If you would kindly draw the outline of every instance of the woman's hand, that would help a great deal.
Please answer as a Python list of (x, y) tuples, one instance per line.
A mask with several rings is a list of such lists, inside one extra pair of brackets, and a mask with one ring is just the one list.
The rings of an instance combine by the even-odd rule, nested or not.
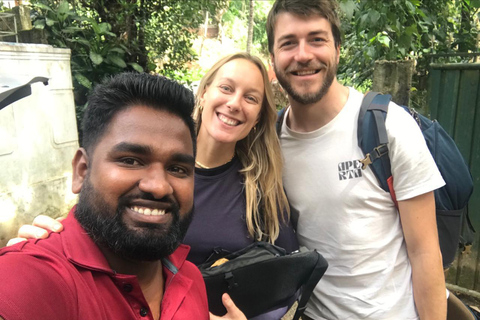
[(48, 231), (59, 232), (63, 230), (63, 226), (60, 221), (61, 221), (65, 218), (59, 218), (56, 220), (48, 216), (43, 215), (39, 215), (33, 221), (32, 225), (25, 225), (21, 226), (19, 230), (16, 238), (13, 238), (8, 241), (7, 246), (9, 246), (22, 241), (26, 241), (28, 239), (43, 239), (48, 237)]
[(237, 307), (236, 306), (233, 301), (227, 293), (222, 294), (222, 301), (227, 311), (227, 313), (222, 317), (216, 316), (211, 313), (210, 314), (210, 320), (220, 320), (224, 319), (229, 320), (247, 320), (247, 319), (241, 310)]

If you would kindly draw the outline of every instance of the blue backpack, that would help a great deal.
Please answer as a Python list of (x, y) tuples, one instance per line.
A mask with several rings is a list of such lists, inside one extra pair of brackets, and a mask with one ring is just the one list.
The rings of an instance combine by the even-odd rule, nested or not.
[[(436, 210), (436, 216), (440, 247), (443, 258), (443, 264), (445, 268), (451, 265), (455, 257), (456, 252), (459, 246), (465, 248), (472, 245), (474, 229), (468, 216), (467, 203), (473, 191), (473, 181), (470, 171), (454, 141), (436, 120), (433, 121), (405, 106), (401, 107), (414, 117), (421, 130), (430, 151), (446, 184), (441, 188), (434, 191)], [(385, 125), (385, 121), (391, 96), (370, 91), (363, 99), (358, 119), (358, 129), (357, 134), (359, 146), (365, 155), (365, 159), (361, 160), (363, 170), (369, 165), (383, 190), (390, 193), (396, 204), (395, 193), (393, 189), (391, 167), (388, 152), (388, 139)], [(465, 222), (465, 227), (462, 232), (463, 219)]]

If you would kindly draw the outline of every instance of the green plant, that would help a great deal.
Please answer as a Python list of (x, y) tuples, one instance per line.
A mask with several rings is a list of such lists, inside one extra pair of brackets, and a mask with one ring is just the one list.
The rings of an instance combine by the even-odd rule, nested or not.
[(94, 84), (99, 82), (106, 76), (128, 69), (142, 72), (144, 68), (133, 62), (126, 62), (125, 58), (129, 53), (127, 48), (118, 41), (116, 35), (111, 32), (111, 25), (105, 22), (99, 23), (94, 19), (84, 16), (80, 16), (72, 9), (67, 1), (61, 1), (56, 8), (42, 3), (34, 3), (33, 6), (37, 14), (33, 24), (35, 28), (45, 30), (49, 43), (57, 47), (70, 48), (72, 52), (71, 62), (76, 104), (85, 105), (87, 94)]
[(343, 44), (339, 74), (339, 78), (345, 82), (357, 85), (361, 85), (370, 79), (375, 60), (422, 59), (427, 54), (443, 52), (475, 51), (478, 32), (476, 21), (480, 5), (480, 0), (431, 0), (427, 1), (413, 0), (397, 0), (387, 1), (365, 0), (340, 0), (340, 6), (343, 12), (342, 25), (345, 36)]
[(210, 1), (206, 0), (193, 1), (185, 0), (154, 0), (150, 1), (140, 0), (65, 0), (61, 1), (51, 0), (31, 0), (35, 13), (34, 27), (45, 30), (49, 43), (57, 47), (70, 48), (72, 53), (71, 60), (75, 101), (77, 108), (77, 117), (80, 118), (89, 92), (93, 86), (107, 76), (126, 70), (150, 72), (154, 71), (180, 79), (187, 78), (186, 67), (187, 63), (195, 58), (195, 54), (191, 48), (191, 40), (197, 35), (195, 30), (203, 19), (202, 12), (207, 11), (214, 13), (227, 4), (227, 0)]
[[(242, 50), (246, 51), (248, 14), (249, 4), (247, 0), (242, 0), (238, 1), (231, 1), (227, 10), (222, 18), (222, 22), (225, 34), (229, 37), (235, 40), (236, 46)], [(268, 0), (264, 1), (255, 1), (254, 4), (253, 47), (251, 53), (263, 57), (269, 57), (268, 49), (267, 38), (265, 27), (268, 13), (274, 1), (272, 0)]]

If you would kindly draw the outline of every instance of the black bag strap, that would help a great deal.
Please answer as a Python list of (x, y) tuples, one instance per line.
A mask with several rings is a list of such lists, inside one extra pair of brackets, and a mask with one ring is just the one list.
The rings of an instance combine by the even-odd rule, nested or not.
[(304, 285), (301, 295), (299, 299), (297, 308), (293, 318), (293, 320), (298, 320), (303, 314), (306, 308), (307, 303), (317, 284), (320, 280), (325, 272), (325, 268), (323, 267), (326, 263), (325, 259), (315, 250), (317, 254), (317, 262), (312, 273), (307, 281)]

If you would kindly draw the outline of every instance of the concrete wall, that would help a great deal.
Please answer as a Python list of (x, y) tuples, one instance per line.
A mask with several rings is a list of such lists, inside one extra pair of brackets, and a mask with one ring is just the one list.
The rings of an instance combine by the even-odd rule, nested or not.
[(36, 76), (43, 76), (49, 78), (49, 85), (45, 86), (41, 83), (32, 84), (32, 94), (11, 104), (0, 111), (0, 246), (5, 245), (10, 238), (16, 235), (17, 230), (23, 223), (30, 223), (37, 214), (45, 214), (56, 217), (66, 214), (71, 206), (76, 202), (76, 196), (71, 193), (71, 160), (75, 151), (78, 147), (78, 140), (73, 97), (70, 63), (70, 50), (54, 48), (47, 45), (0, 43), (0, 76), (30, 79)]

